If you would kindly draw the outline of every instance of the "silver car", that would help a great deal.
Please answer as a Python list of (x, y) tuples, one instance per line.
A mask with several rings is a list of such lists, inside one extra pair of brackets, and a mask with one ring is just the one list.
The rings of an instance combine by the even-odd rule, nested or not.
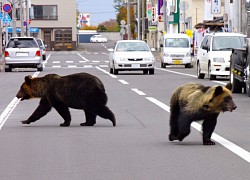
[(5, 72), (11, 72), (13, 67), (14, 68), (37, 68), (38, 71), (43, 71), (43, 66), (42, 53), (36, 40), (34, 37), (11, 37), (5, 48), (4, 53)]
[(154, 56), (151, 51), (155, 50), (154, 49), (150, 49), (148, 45), (144, 41), (140, 40), (121, 40), (116, 42), (116, 44), (114, 49), (109, 49), (110, 53), (109, 58), (109, 63), (110, 73), (113, 74), (118, 74), (119, 71), (143, 71), (143, 74), (154, 74), (155, 64), (155, 60)]

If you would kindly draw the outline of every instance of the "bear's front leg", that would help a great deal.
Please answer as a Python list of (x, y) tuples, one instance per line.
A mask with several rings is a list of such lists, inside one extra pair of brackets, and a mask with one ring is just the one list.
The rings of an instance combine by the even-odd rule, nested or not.
[(45, 99), (41, 99), (39, 103), (39, 105), (29, 118), (26, 120), (21, 121), (23, 125), (24, 124), (29, 124), (36, 121), (37, 120), (44, 116), (50, 111), (52, 107), (49, 102)]
[(215, 142), (213, 141), (211, 141), (211, 137), (217, 123), (217, 119), (218, 115), (216, 114), (217, 115), (213, 115), (208, 118), (205, 119), (202, 124), (203, 134), (203, 145), (215, 145)]
[(192, 121), (184, 114), (186, 113), (181, 112), (178, 119), (178, 135), (177, 137), (179, 141), (182, 141), (184, 138), (190, 134), (190, 129), (191, 123)]

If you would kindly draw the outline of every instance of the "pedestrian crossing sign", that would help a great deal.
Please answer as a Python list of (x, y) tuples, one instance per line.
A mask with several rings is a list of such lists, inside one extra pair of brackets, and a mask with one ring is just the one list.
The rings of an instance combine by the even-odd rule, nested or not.
[(11, 23), (12, 21), (11, 16), (10, 18), (9, 14), (6, 14), (3, 19), (3, 23)]

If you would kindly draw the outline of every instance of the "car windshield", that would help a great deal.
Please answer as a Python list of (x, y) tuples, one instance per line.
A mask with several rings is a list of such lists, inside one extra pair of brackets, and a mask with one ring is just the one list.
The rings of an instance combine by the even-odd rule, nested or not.
[(37, 41), (39, 46), (43, 46), (42, 42), (40, 42), (42, 41), (38, 39)]
[(37, 43), (32, 39), (24, 38), (20, 39), (10, 39), (9, 44), (8, 42), (7, 48), (29, 48), (38, 47)]
[(150, 51), (150, 50), (146, 43), (142, 42), (121, 42), (117, 44), (116, 51), (124, 52), (125, 51)]
[(212, 50), (215, 51), (227, 50), (231, 50), (235, 48), (242, 48), (246, 47), (246, 38), (242, 36), (214, 36), (212, 47)]
[(188, 48), (189, 46), (189, 39), (185, 38), (167, 38), (165, 41), (165, 47), (178, 48)]

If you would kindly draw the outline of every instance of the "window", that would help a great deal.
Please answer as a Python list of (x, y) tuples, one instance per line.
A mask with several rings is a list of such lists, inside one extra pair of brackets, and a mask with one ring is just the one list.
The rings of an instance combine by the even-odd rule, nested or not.
[(31, 13), (31, 16), (34, 16), (30, 18), (37, 20), (57, 20), (58, 18), (58, 13), (57, 6), (55, 5), (32, 5), (31, 9), (32, 10), (30, 11), (34, 13)]

